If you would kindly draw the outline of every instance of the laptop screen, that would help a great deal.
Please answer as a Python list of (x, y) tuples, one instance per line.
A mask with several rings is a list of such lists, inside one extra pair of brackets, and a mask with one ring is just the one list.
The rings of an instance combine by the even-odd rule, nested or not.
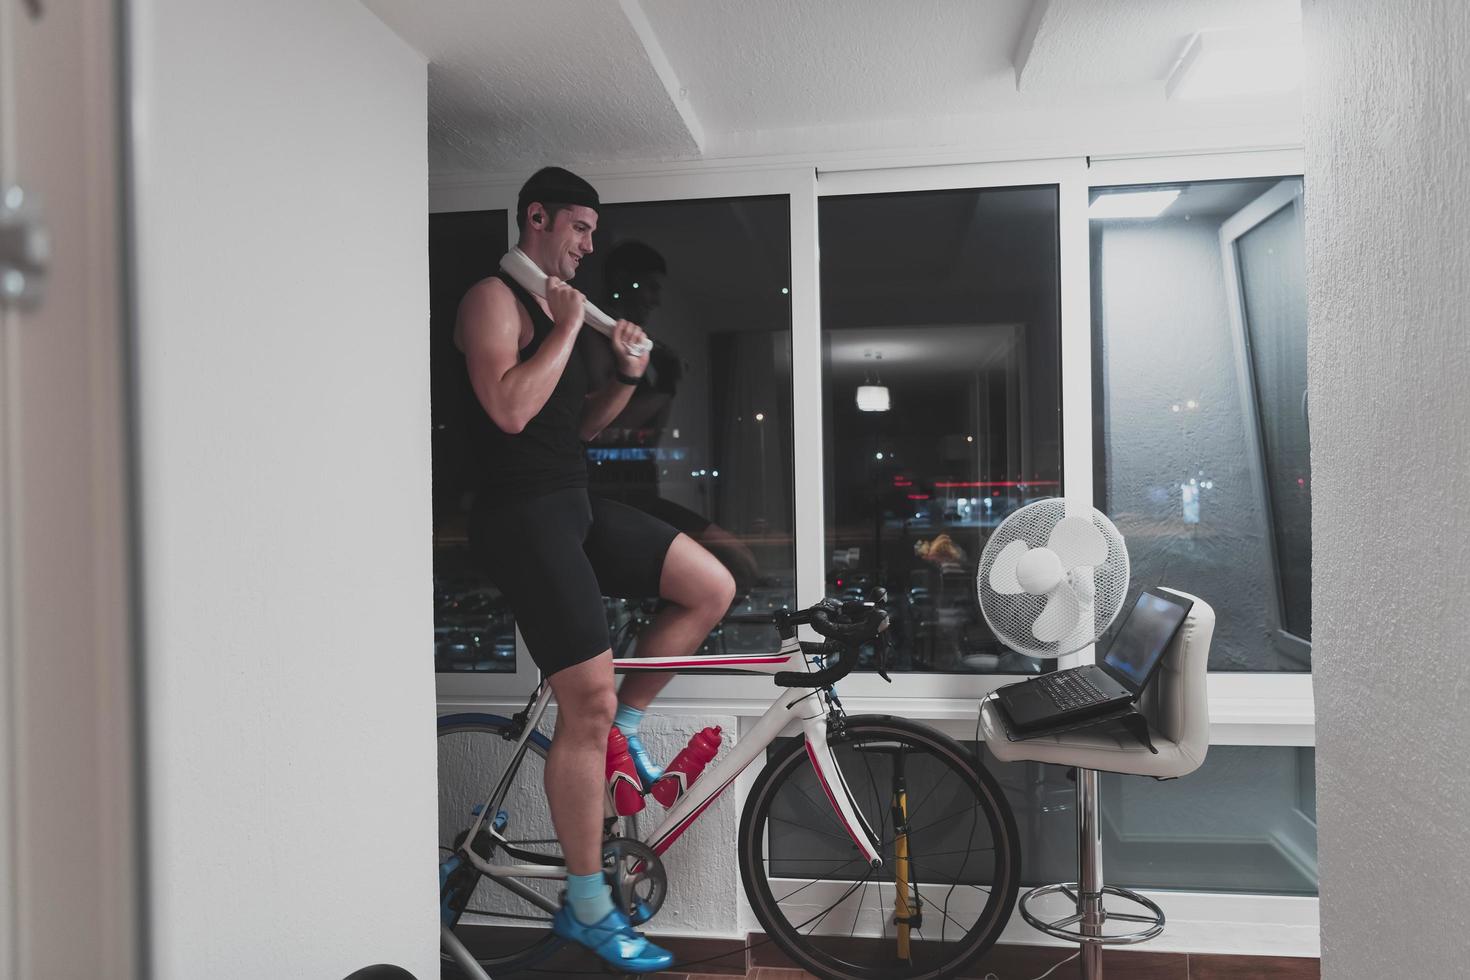
[(1140, 594), (1119, 632), (1115, 636), (1102, 662), (1118, 680), (1137, 692), (1147, 680), (1186, 616), (1189, 605), (1146, 591)]

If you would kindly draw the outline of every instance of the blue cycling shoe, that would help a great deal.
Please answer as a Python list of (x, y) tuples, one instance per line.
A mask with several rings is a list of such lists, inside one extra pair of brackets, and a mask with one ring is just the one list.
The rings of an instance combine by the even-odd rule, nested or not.
[(583, 925), (565, 903), (557, 912), (553, 920), (553, 930), (558, 936), (586, 947), (611, 966), (627, 973), (650, 973), (667, 969), (674, 961), (674, 954), (653, 944), (633, 929), (626, 915), (616, 908), (595, 925)]
[(626, 735), (627, 748), (645, 792), (650, 789), (655, 781), (660, 778), (663, 772), (662, 768), (654, 764), (647, 750), (642, 745), (638, 734)]

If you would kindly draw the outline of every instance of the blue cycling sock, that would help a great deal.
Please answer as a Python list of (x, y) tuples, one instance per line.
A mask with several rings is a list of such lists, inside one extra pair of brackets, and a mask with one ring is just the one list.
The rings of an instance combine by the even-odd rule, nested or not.
[(567, 874), (567, 900), (575, 917), (584, 925), (595, 925), (613, 911), (615, 907), (611, 899), (610, 888), (601, 872), (588, 875)]
[(645, 711), (620, 703), (614, 718), (614, 724), (625, 736), (632, 736), (637, 734)]

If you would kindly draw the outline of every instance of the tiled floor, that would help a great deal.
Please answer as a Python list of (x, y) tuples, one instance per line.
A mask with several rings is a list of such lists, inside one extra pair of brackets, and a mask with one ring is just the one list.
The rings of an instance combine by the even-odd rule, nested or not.
[[(1121, 963), (1110, 958), (1105, 963), (1105, 975), (1120, 980), (1320, 980), (1320, 967), (1317, 959), (1237, 956), (1152, 954), (1158, 959), (1150, 959), (1148, 954), (1134, 953)], [(755, 967), (744, 980), (820, 980), (812, 974), (800, 970), (770, 967)], [(986, 971), (1003, 980), (1030, 980), (1048, 967), (1026, 966), (1024, 972), (1017, 972), (1020, 964), (1010, 965), (992, 963)], [(731, 974), (662, 973), (653, 975), (656, 980), (739, 980)], [(1073, 980), (1076, 975), (1076, 960), (1050, 975), (1057, 980)], [(1047, 949), (1048, 965), (1059, 961), (1058, 950)], [(983, 980), (986, 973), (976, 973), (976, 980)]]
[[(1320, 961), (1306, 958), (1232, 956), (1110, 949), (1104, 951), (1104, 973), (1112, 980), (1320, 980)], [(657, 937), (687, 968), (650, 976), (666, 980), (819, 980), (811, 974), (799, 968), (769, 939), (752, 935), (753, 946), (734, 939), (712, 939), (693, 937)], [(989, 950), (957, 980), (1033, 980), (1070, 957), (1076, 948), (1002, 944)], [(512, 975), (497, 975), (495, 980), (574, 980), (581, 977), (614, 977), (589, 952), (569, 946), (538, 965), (537, 969)], [(1049, 980), (1076, 980), (1080, 971), (1075, 959), (1051, 973)], [(477, 942), (495, 939), (489, 933), (475, 937)]]
[[(1116, 980), (1320, 980), (1320, 967), (1317, 959), (1158, 953), (1108, 950), (1105, 957), (1105, 975)], [(991, 951), (965, 980), (984, 980), (989, 975), (1005, 980), (1030, 980), (1068, 957), (1068, 951), (1051, 947), (999, 946)], [(722, 973), (695, 973), (671, 972), (650, 975), (656, 980), (821, 980), (810, 973), (788, 967), (756, 964), (742, 975), (729, 966)], [(1073, 960), (1050, 975), (1055, 980), (1075, 980), (1078, 964)], [(547, 980), (548, 974), (542, 972), (537, 980)]]

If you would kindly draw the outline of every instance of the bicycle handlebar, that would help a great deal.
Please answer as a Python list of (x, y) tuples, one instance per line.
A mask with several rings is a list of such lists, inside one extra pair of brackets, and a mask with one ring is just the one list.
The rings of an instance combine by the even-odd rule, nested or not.
[(820, 653), (825, 656), (837, 655), (836, 659), (820, 670), (813, 672), (779, 672), (774, 677), (775, 684), (784, 687), (820, 688), (829, 686), (847, 675), (856, 665), (855, 658), (841, 655), (866, 642), (878, 637), (889, 627), (888, 613), (880, 606), (881, 597), (875, 603), (857, 602), (840, 603), (831, 599), (823, 599), (809, 609), (794, 613), (782, 610), (776, 614), (776, 622), (784, 639), (795, 635), (795, 625), (808, 624), (828, 641), (822, 645)]

